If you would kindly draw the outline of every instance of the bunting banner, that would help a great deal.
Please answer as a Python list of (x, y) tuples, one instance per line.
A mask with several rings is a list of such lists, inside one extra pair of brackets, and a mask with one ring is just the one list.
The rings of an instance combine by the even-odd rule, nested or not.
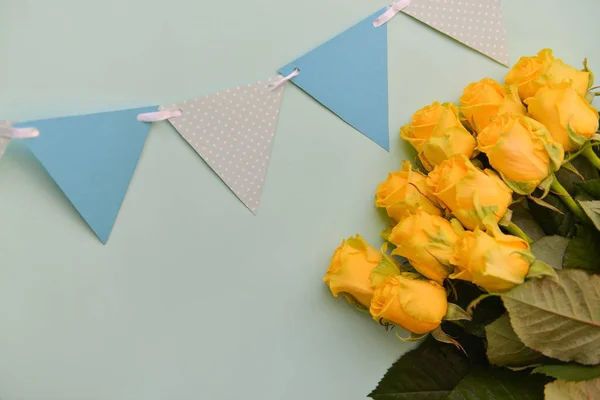
[(246, 206), (253, 214), (257, 214), (263, 189), (274, 138), (276, 125), (283, 94), (283, 86), (271, 90), (269, 86), (277, 82), (280, 77), (273, 77), (268, 79), (161, 107), (161, 110), (180, 109), (183, 115), (169, 119), (170, 123)]
[(157, 111), (157, 106), (134, 109), (34, 121), (18, 124), (14, 127), (34, 126), (42, 132), (39, 137), (23, 141), (54, 180), (75, 208), (103, 243), (107, 242), (147, 137), (150, 124), (136, 121), (137, 115), (146, 112)]
[(278, 76), (171, 104), (100, 113), (40, 120), (13, 125), (8, 121), (0, 121), (0, 158), (13, 140), (21, 138), (103, 244), (107, 242), (141, 154), (152, 122), (167, 120), (251, 212), (256, 215), (259, 208), (271, 155), (285, 84), (289, 80), (348, 124), (385, 150), (389, 151), (388, 72), (388, 26), (399, 12), (403, 12), (456, 39), (495, 60), (507, 65), (508, 57), (500, 0), (395, 0), (390, 7), (383, 8), (324, 43), (279, 69)]
[(405, 13), (470, 47), (506, 66), (509, 65), (508, 49), (505, 30), (503, 25), (501, 0), (412, 0), (408, 6), (401, 11)]
[(373, 21), (387, 9), (382, 9), (337, 36), (283, 67), (278, 72), (287, 76), (297, 69), (300, 73), (290, 80), (349, 124), (389, 152), (389, 146), (387, 25), (373, 27)]

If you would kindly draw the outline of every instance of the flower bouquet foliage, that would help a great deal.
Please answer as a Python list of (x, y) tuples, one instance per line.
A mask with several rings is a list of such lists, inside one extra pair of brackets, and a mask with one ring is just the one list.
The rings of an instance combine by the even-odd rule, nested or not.
[(324, 280), (335, 296), (341, 295), (357, 308), (371, 314), (375, 321), (405, 341), (422, 341), (418, 347), (402, 356), (389, 370), (369, 396), (377, 400), (422, 399), (600, 399), (600, 202), (599, 113), (591, 104), (594, 97), (593, 76), (585, 61), (581, 71), (554, 57), (548, 48), (531, 57), (522, 57), (505, 78), (504, 86), (489, 78), (467, 85), (458, 104), (436, 102), (414, 113), (410, 123), (401, 128), (400, 136), (411, 144), (419, 154), (413, 165), (407, 160), (378, 187), (374, 204), (385, 212), (390, 222), (381, 235), (385, 242), (380, 250), (371, 246), (360, 235), (343, 241), (335, 252)]

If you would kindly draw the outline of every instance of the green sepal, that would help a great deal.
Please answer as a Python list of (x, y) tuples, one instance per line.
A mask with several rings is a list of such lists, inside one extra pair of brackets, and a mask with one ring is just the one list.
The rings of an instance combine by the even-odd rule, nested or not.
[(467, 313), (472, 316), (475, 308), (484, 300), (487, 298), (492, 297), (499, 296), (498, 294), (490, 293), (484, 293), (469, 303), (468, 307), (467, 308)]
[(536, 260), (530, 265), (528, 274), (526, 275), (526, 279), (537, 279), (545, 277), (549, 277), (552, 280), (557, 283), (559, 279), (556, 270), (547, 264), (539, 260)]
[(392, 225), (389, 225), (381, 232), (380, 237), (386, 241), (389, 242), (389, 238), (391, 234), (393, 227)]
[(436, 329), (431, 332), (432, 336), (438, 341), (443, 343), (452, 344), (459, 348), (462, 352), (466, 354), (465, 350), (464, 349), (459, 342), (458, 342), (446, 334), (441, 328), (439, 325)]
[(498, 172), (502, 179), (507, 185), (512, 190), (516, 193), (522, 195), (528, 195), (532, 193), (540, 183), (539, 181), (519, 182), (511, 180), (506, 178), (502, 172), (498, 171)]
[(429, 334), (416, 334), (412, 332), (408, 332), (410, 333), (410, 336), (408, 338), (402, 337), (397, 331), (396, 334), (397, 338), (398, 338), (404, 342), (414, 342), (419, 341)]
[(452, 303), (448, 303), (447, 313), (443, 319), (448, 321), (467, 320), (469, 321), (473, 318), (466, 311), (456, 304)]
[(545, 198), (549, 193), (554, 179), (556, 179), (554, 174), (551, 174), (548, 176), (543, 180), (542, 180), (538, 186), (543, 192), (542, 197), (541, 195), (540, 200)]
[(368, 308), (363, 305), (357, 301), (355, 297), (348, 293), (342, 292), (344, 293), (340, 293), (348, 302), (358, 310), (362, 312), (369, 312)]
[(401, 273), (400, 269), (394, 260), (388, 255), (382, 253), (383, 257), (381, 261), (371, 272), (369, 277), (374, 287), (379, 286), (386, 278), (400, 275)]
[(588, 65), (588, 61), (586, 57), (583, 62), (584, 67), (583, 71), (587, 72), (589, 73), (588, 82), (588, 89), (592, 87), (594, 83), (594, 76), (593, 72), (589, 69)]
[(574, 147), (579, 148), (584, 145), (587, 140), (586, 138), (578, 134), (571, 128), (570, 123), (567, 126), (568, 135), (569, 137), (569, 141)]

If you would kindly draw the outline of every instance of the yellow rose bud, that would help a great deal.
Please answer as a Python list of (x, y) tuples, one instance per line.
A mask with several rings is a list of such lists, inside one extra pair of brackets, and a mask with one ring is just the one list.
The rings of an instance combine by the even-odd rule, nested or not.
[(415, 149), (418, 149), (422, 143), (429, 139), (446, 108), (438, 102), (435, 102), (430, 105), (425, 107), (413, 114), (411, 123), (401, 128), (401, 137), (410, 142)]
[(412, 266), (424, 276), (442, 284), (444, 280), (453, 270), (449, 261), (454, 251), (454, 246), (458, 237), (451, 225), (447, 220), (439, 216), (429, 214), (422, 209), (418, 209), (415, 214), (405, 217), (394, 227), (388, 239), (389, 242), (397, 246), (393, 251), (392, 254), (401, 256), (409, 260)]
[(464, 90), (460, 100), (460, 111), (473, 131), (479, 133), (490, 124), (493, 119), (500, 115), (507, 113), (512, 113), (525, 114), (526, 110), (519, 97), (516, 86), (506, 86), (504, 87), (494, 80), (489, 78), (485, 78), (480, 81), (469, 84)]
[(368, 308), (370, 304), (373, 293), (372, 283), (369, 277), (372, 270), (381, 262), (383, 257), (382, 253), (371, 246), (358, 234), (355, 238), (350, 238), (342, 242), (341, 246), (337, 248), (332, 258), (329, 269), (323, 281), (327, 283), (333, 295), (337, 297), (340, 294), (344, 295), (351, 304), (359, 304)]
[(429, 198), (429, 190), (425, 183), (426, 177), (418, 171), (414, 171), (409, 161), (403, 161), (401, 171), (390, 173), (385, 181), (380, 184), (376, 193), (375, 206), (385, 208), (389, 216), (396, 221), (400, 221), (404, 215), (415, 212), (420, 207), (430, 214), (441, 215), (441, 212)]
[(435, 282), (415, 279), (400, 275), (393, 277), (389, 277), (379, 285), (375, 291), (371, 304), (370, 312), (375, 320), (392, 323), (416, 334), (425, 334), (437, 328), (446, 314), (448, 306), (445, 289)]
[(486, 154), (492, 167), (501, 174), (505, 181), (515, 192), (525, 195), (532, 193), (543, 180), (560, 168), (564, 158), (564, 151), (562, 146), (554, 140), (544, 125), (530, 118), (516, 114), (505, 114), (496, 119), (478, 135), (479, 150)]
[(512, 190), (492, 171), (487, 169), (483, 171), (477, 168), (464, 156), (456, 156), (437, 166), (429, 175), (426, 182), (432, 194), (437, 198), (439, 203), (452, 212), (465, 227), (472, 230), (479, 226), (484, 227), (483, 220), (491, 216), (495, 221), (499, 221), (504, 215), (512, 201)]
[(457, 242), (453, 259), (453, 263), (456, 267), (455, 272), (450, 278), (469, 281), (481, 287), (489, 292), (505, 292), (522, 283), (529, 271), (530, 262), (524, 253), (529, 253), (529, 245), (523, 239), (513, 236), (503, 234), (497, 227), (489, 234), (476, 228), (475, 232), (465, 231)]
[(424, 168), (430, 171), (437, 165), (447, 159), (457, 154), (462, 154), (470, 158), (476, 146), (476, 142), (472, 135), (466, 130), (460, 121), (457, 106), (452, 103), (440, 104), (436, 102), (430, 106), (426, 107), (415, 114), (411, 123), (401, 128), (401, 138), (410, 142), (417, 151)]
[(581, 71), (571, 66), (567, 65), (561, 60), (554, 57), (551, 49), (544, 49), (539, 52), (537, 56), (531, 57), (522, 57), (512, 68), (505, 77), (505, 84), (510, 85), (517, 84), (519, 93), (522, 100), (535, 96), (538, 90), (546, 86), (566, 82), (570, 83), (579, 94), (584, 95), (587, 90), (591, 85), (591, 76), (589, 72), (585, 71)]
[(540, 89), (535, 96), (526, 100), (530, 115), (538, 121), (547, 127), (554, 140), (561, 144), (565, 151), (572, 151), (577, 149), (598, 131), (599, 123), (599, 117), (598, 110), (589, 104), (586, 99), (567, 83)]

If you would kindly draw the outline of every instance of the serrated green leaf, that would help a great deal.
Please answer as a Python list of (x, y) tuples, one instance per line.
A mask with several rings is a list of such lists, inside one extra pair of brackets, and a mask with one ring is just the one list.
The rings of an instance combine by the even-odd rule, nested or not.
[(372, 399), (379, 400), (407, 400), (422, 399), (441, 400), (446, 398), (451, 391), (468, 372), (471, 367), (471, 363), (467, 356), (454, 346), (437, 342), (431, 335), (416, 349), (405, 354), (397, 361), (392, 366), (386, 373), (374, 391), (369, 394)]
[(581, 207), (588, 216), (593, 223), (597, 230), (600, 231), (600, 201), (597, 200), (593, 201), (578, 201)]
[(561, 211), (562, 214), (556, 212), (540, 205), (528, 198), (528, 205), (534, 218), (547, 235), (557, 235), (567, 237), (574, 235), (575, 231), (575, 219), (572, 213), (556, 195), (550, 194), (544, 198), (544, 201)]
[(570, 382), (562, 380), (557, 380), (546, 385), (544, 393), (545, 395), (545, 400), (583, 400), (600, 399), (600, 379), (595, 379), (591, 381), (581, 382)]
[(546, 359), (542, 354), (525, 346), (515, 333), (510, 323), (508, 315), (504, 315), (485, 328), (487, 341), (487, 356), (490, 362), (495, 365), (517, 368), (530, 366), (538, 364)]
[(577, 227), (577, 233), (575, 237), (571, 239), (565, 253), (563, 261), (563, 268), (568, 269), (582, 269), (594, 272), (600, 272), (600, 245), (600, 234), (592, 228), (579, 225)]
[(580, 182), (575, 184), (575, 192), (583, 192), (588, 194), (595, 199), (600, 199), (600, 179), (591, 179), (584, 182)]
[(504, 368), (492, 367), (486, 368), (474, 369), (463, 379), (458, 384), (450, 394), (448, 400), (544, 400), (544, 386), (548, 381), (548, 379), (539, 375), (531, 375), (526, 371), (512, 371)]
[(570, 239), (556, 235), (551, 236), (547, 236), (535, 242), (531, 246), (531, 251), (537, 259), (547, 264), (556, 269), (561, 269), (563, 264), (563, 259)]
[(594, 379), (600, 377), (600, 365), (592, 366), (585, 366), (573, 363), (569, 363), (565, 364), (557, 364), (541, 365), (535, 368), (532, 372), (533, 373), (543, 374), (551, 377), (568, 381), (585, 381)]
[(563, 361), (574, 361), (582, 364), (593, 365), (600, 363), (600, 298), (600, 276), (592, 275), (580, 270), (558, 270), (559, 284), (547, 278), (527, 281), (501, 296), (509, 313), (511, 325), (517, 335), (526, 346), (547, 356)]

